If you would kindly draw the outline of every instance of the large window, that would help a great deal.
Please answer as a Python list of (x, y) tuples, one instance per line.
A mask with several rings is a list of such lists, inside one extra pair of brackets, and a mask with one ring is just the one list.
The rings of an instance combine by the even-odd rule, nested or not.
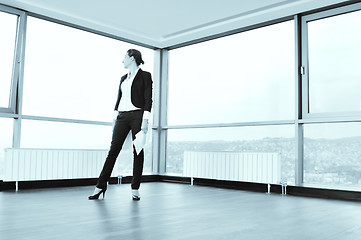
[(0, 11), (0, 67), (0, 108), (8, 108), (9, 106), (12, 79), (13, 63), (15, 49), (16, 37), (16, 32), (17, 22), (18, 16), (16, 15), (5, 13)]
[[(361, 113), (361, 80), (361, 71), (358, 60), (361, 53), (361, 15), (360, 4), (356, 4), (313, 14), (303, 17), (303, 42), (305, 51), (303, 53), (303, 64), (306, 68), (307, 74), (303, 75), (303, 95), (304, 99), (303, 106), (305, 122), (304, 127), (304, 185), (344, 189), (359, 189), (361, 185), (361, 167), (360, 163), (361, 153), (361, 125), (359, 121)], [(318, 119), (317, 124), (307, 123), (309, 117)], [(334, 118), (345, 120), (343, 123), (333, 123)]]
[(361, 11), (358, 11), (316, 20), (308, 22), (308, 44), (309, 78), (309, 113), (342, 112), (352, 112), (361, 111), (361, 69), (360, 65), (361, 47)]
[[(238, 122), (277, 121), (294, 119), (295, 104), (294, 53), (294, 21), (285, 22), (193, 45), (170, 51), (169, 62), (168, 125), (214, 124), (215, 128), (204, 128), (168, 129), (166, 169), (167, 173), (185, 174), (188, 152), (194, 152), (202, 154), (206, 152), (217, 152), (220, 161), (229, 153), (241, 155), (246, 152), (256, 154), (258, 159), (269, 153), (279, 154), (282, 179), (292, 184), (296, 181), (294, 163), (295, 154), (294, 125), (274, 126), (250, 126), (236, 127), (231, 124)], [(239, 169), (239, 171), (258, 171), (266, 167), (269, 159), (254, 169)], [(228, 169), (224, 171), (234, 171), (234, 169)], [(225, 125), (217, 127), (220, 123)]]
[[(167, 173), (183, 174), (184, 153), (187, 151), (198, 152), (244, 152), (257, 154), (261, 156), (264, 153), (278, 153), (280, 158), (281, 166), (281, 178), (291, 184), (294, 184), (295, 176), (294, 163), (295, 155), (294, 128), (291, 124), (286, 126), (264, 126), (242, 127), (218, 128), (192, 129), (172, 129), (168, 130), (167, 161)], [(259, 169), (268, 167), (266, 160), (263, 165), (258, 166)], [(256, 169), (249, 169), (250, 172)], [(245, 171), (248, 169), (239, 169)]]
[(143, 48), (105, 37), (32, 17), (28, 17), (24, 85), (24, 93), (23, 114), (40, 116), (101, 121), (111, 121), (113, 110), (117, 96), (120, 77), (127, 72), (123, 67), (122, 61), (126, 52), (129, 48), (136, 48), (142, 52), (145, 63), (142, 69), (152, 72), (153, 68), (153, 50)]
[(305, 184), (310, 185), (322, 186), (332, 188), (349, 188), (360, 189), (361, 185), (361, 123), (330, 123), (328, 124), (308, 124), (304, 126), (304, 135), (305, 139), (304, 144), (304, 180)]
[[(121, 76), (128, 72), (123, 66), (122, 61), (128, 49), (133, 48), (141, 50), (145, 64), (140, 67), (145, 71), (153, 72), (154, 51), (128, 43), (47, 21), (32, 17), (27, 18), (27, 30), (24, 77), (23, 112), (24, 116), (22, 123), (20, 147), (25, 148), (85, 149), (108, 149), (111, 141), (111, 127), (98, 122), (111, 122)], [(123, 148), (114, 171), (120, 174), (132, 174), (133, 155), (131, 145), (127, 144)], [(146, 145), (144, 172), (149, 174), (152, 170), (152, 154), (151, 141)]]
[(288, 21), (254, 30), (170, 51), (169, 80), (169, 108), (168, 125), (219, 123), (227, 123), (249, 121), (261, 121), (294, 119), (294, 21)]

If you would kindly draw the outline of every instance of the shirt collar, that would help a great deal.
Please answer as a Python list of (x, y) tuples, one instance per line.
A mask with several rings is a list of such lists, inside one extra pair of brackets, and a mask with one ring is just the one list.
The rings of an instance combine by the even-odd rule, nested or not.
[(127, 79), (133, 79), (137, 74), (140, 68), (138, 67), (133, 76), (129, 77), (130, 76), (129, 72), (127, 75)]

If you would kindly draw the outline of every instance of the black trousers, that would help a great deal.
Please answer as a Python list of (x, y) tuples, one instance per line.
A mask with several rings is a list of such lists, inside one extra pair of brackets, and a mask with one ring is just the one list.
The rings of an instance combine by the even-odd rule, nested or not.
[[(103, 189), (106, 188), (108, 182), (115, 164), (117, 158), (121, 150), (127, 136), (130, 130), (132, 131), (132, 139), (134, 140), (137, 133), (141, 131), (141, 127), (143, 115), (143, 110), (134, 110), (136, 111), (122, 112), (118, 114), (114, 128), (112, 138), (111, 146), (96, 186)], [(133, 176), (131, 186), (131, 188), (135, 190), (139, 189), (143, 170), (144, 160), (144, 150), (137, 154), (133, 144)]]

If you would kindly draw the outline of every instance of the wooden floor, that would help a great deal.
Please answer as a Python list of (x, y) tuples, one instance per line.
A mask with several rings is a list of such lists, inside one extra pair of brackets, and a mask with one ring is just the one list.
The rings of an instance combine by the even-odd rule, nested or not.
[(361, 202), (355, 202), (309, 198), (261, 193), (196, 186), (172, 183), (143, 183), (141, 187), (142, 200), (138, 202), (131, 201), (129, 184), (115, 185), (110, 184), (104, 200), (92, 201), (87, 200), (88, 195), (92, 193), (93, 187), (77, 187), (27, 190), (0, 192), (0, 240), (10, 240), (33, 239), (39, 240), (66, 239), (84, 239), (88, 240), (97, 239), (172, 240), (183, 239), (190, 240), (235, 239), (256, 240), (269, 239), (275, 240), (290, 239), (313, 240), (317, 239), (354, 240), (361, 239)]

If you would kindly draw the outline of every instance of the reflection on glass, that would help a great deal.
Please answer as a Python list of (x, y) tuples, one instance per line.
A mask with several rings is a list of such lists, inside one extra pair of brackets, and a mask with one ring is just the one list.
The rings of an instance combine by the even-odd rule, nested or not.
[(145, 64), (142, 69), (152, 72), (153, 68), (154, 51), (98, 35), (31, 17), (28, 17), (27, 28), (25, 69), (24, 76), (24, 93), (23, 114), (31, 115), (100, 121), (111, 121), (118, 91), (120, 77), (127, 72), (123, 67), (122, 61), (129, 47), (139, 49), (142, 53)]
[(294, 184), (295, 178), (295, 151), (294, 126), (268, 126), (246, 127), (216, 128), (173, 130), (168, 130), (167, 157), (167, 173), (183, 174), (184, 151), (207, 152), (240, 152), (265, 153), (279, 153), (281, 161), (281, 178), (285, 180), (290, 184)]
[(223, 123), (247, 121), (258, 121), (288, 119), (294, 118), (294, 28), (293, 21), (288, 21), (254, 30), (173, 50), (170, 51), (169, 64), (169, 113), (168, 123), (172, 125), (214, 123)]
[(13, 130), (13, 119), (0, 118), (0, 180), (3, 179), (4, 173), (4, 149), (13, 147), (12, 146)]
[[(112, 133), (111, 126), (105, 126), (69, 123), (52, 122), (28, 120), (23, 120), (22, 126), (21, 145), (22, 148), (34, 148), (67, 149), (103, 149), (108, 150), (110, 146)], [(118, 158), (114, 171), (118, 171), (122, 175), (132, 173), (133, 156), (131, 142), (129, 140), (124, 146)], [(152, 154), (151, 141), (149, 141), (146, 146), (145, 153), (145, 157), (144, 172), (147, 173), (151, 172), (152, 160)], [(150, 135), (148, 139), (152, 139)], [(101, 169), (99, 169), (100, 174)]]
[(309, 60), (309, 91), (310, 113), (338, 112), (361, 111), (361, 95), (360, 91), (361, 87), (361, 70), (359, 60), (361, 53), (361, 11), (349, 13), (315, 21), (308, 22)]
[(304, 126), (304, 134), (305, 138), (304, 143), (304, 183), (313, 185), (344, 189), (349, 187), (359, 189), (361, 185), (361, 123), (334, 123), (332, 124), (308, 124)]
[(9, 102), (11, 82), (12, 74), (13, 60), (15, 48), (16, 32), (17, 21), (17, 17), (18, 16), (1, 12), (0, 13), (0, 67), (0, 107), (6, 108), (9, 106)]

